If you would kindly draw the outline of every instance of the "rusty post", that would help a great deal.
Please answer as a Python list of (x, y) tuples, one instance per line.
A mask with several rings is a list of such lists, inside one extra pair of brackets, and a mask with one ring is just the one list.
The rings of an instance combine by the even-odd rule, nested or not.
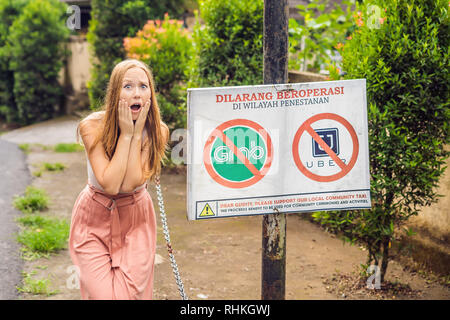
[(262, 283), (261, 300), (285, 300), (285, 281), (286, 259), (286, 216), (282, 213), (272, 214), (264, 215), (263, 219), (262, 238)]
[[(264, 0), (264, 28), (263, 43), (264, 69), (263, 73), (264, 79), (264, 84), (275, 84), (288, 83), (288, 0)], [(275, 213), (273, 214), (264, 215), (262, 225), (262, 283), (261, 296), (262, 300), (285, 300), (285, 294), (286, 247), (286, 216), (282, 213)]]

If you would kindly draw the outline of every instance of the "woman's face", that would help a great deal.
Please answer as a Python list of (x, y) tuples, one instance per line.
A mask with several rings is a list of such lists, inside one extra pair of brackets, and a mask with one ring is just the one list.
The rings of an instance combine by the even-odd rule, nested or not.
[(120, 95), (120, 99), (125, 100), (132, 113), (132, 119), (135, 120), (137, 119), (142, 109), (146, 102), (150, 100), (151, 96), (151, 93), (149, 81), (147, 75), (143, 69), (136, 67), (134, 67), (127, 70), (124, 76)]

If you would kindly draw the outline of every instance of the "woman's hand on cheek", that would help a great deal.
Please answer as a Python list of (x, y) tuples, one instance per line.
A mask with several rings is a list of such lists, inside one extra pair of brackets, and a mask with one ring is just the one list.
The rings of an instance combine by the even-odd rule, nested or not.
[(150, 100), (146, 102), (143, 108), (139, 114), (138, 118), (135, 123), (134, 128), (134, 136), (141, 138), (143, 129), (145, 125), (145, 121), (146, 121), (150, 106)]
[(119, 125), (121, 133), (122, 136), (122, 134), (127, 136), (132, 137), (134, 133), (134, 129), (133, 124), (131, 111), (129, 107), (127, 105), (125, 100), (120, 100), (119, 103), (118, 109), (119, 121)]

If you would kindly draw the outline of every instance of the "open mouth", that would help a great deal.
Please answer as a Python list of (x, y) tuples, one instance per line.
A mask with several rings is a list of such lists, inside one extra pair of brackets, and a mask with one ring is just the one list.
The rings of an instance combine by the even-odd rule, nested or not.
[(135, 112), (139, 111), (141, 107), (141, 105), (139, 104), (134, 104), (130, 106), (131, 110)]

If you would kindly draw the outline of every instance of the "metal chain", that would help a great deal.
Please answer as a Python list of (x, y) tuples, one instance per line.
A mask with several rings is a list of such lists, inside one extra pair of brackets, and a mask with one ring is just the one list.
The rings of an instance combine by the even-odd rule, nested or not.
[(158, 175), (155, 179), (158, 203), (159, 207), (161, 220), (163, 228), (163, 231), (167, 246), (168, 253), (175, 278), (182, 300), (189, 300), (184, 290), (183, 282), (182, 282), (178, 268), (173, 254), (173, 250), (171, 245), (169, 231), (167, 223), (167, 219), (165, 211), (159, 176)]

